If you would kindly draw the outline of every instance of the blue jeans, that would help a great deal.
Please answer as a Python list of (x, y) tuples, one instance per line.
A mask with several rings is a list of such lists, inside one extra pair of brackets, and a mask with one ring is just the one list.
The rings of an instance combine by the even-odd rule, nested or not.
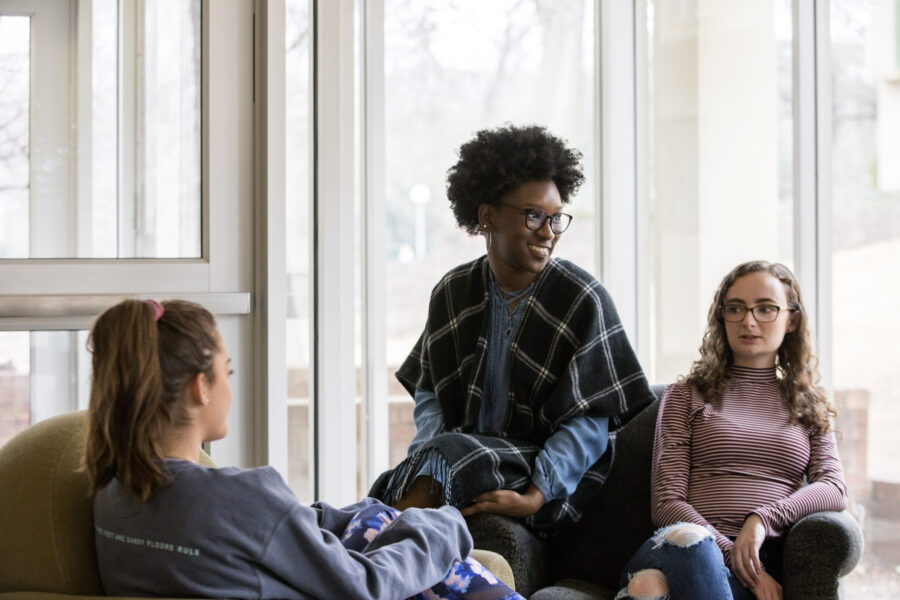
[[(444, 579), (425, 591), (414, 597), (415, 600), (424, 600), (438, 598), (445, 600), (462, 600), (475, 597), (479, 600), (524, 600), (524, 598), (506, 585), (477, 561), (470, 557), (462, 561), (455, 561)], [(372, 539), (400, 514), (399, 510), (380, 504), (373, 504), (361, 510), (354, 515), (341, 538), (342, 545), (351, 550), (362, 551)]]
[[(685, 523), (681, 523), (660, 529), (638, 549), (626, 566), (620, 581), (620, 591), (616, 600), (632, 598), (627, 593), (628, 582), (636, 572), (646, 569), (656, 569), (664, 573), (670, 600), (753, 600), (756, 595), (740, 584), (725, 564), (722, 554), (712, 535), (707, 532), (700, 540), (682, 545), (667, 540), (666, 535)], [(780, 581), (782, 548), (781, 540), (773, 540), (763, 545), (760, 552), (761, 561), (771, 575)]]

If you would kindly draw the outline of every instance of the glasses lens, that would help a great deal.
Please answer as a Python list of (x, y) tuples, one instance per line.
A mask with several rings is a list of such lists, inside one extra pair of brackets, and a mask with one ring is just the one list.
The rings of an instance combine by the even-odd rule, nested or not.
[(739, 305), (725, 305), (722, 309), (723, 318), (727, 321), (732, 322), (737, 322), (743, 320), (745, 314), (747, 309), (743, 306)]
[(553, 232), (559, 234), (563, 232), (567, 229), (571, 222), (572, 218), (571, 216), (563, 213), (558, 213), (551, 218), (551, 228)]
[(530, 230), (536, 230), (542, 226), (546, 217), (546, 213), (537, 209), (530, 209), (525, 212), (526, 220), (526, 227)]
[(760, 305), (753, 307), (753, 315), (756, 320), (760, 322), (772, 322), (776, 320), (779, 312), (779, 307), (771, 305)]

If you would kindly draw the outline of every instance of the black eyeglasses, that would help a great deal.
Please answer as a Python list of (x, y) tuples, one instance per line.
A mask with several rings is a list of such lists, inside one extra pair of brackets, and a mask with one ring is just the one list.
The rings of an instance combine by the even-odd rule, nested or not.
[[(740, 304), (726, 304), (721, 307), (721, 312), (725, 321), (732, 322), (738, 322), (743, 321), (747, 312), (750, 311), (757, 322), (766, 323), (776, 321), (782, 307), (770, 304), (761, 304), (750, 307)], [(792, 310), (788, 307), (787, 310)]]
[(536, 231), (543, 227), (549, 219), (551, 231), (556, 234), (561, 234), (567, 229), (573, 218), (570, 214), (558, 213), (551, 215), (540, 209), (530, 208), (520, 208), (501, 202), (506, 207), (522, 212), (525, 216), (525, 222), (526, 228), (532, 231)]

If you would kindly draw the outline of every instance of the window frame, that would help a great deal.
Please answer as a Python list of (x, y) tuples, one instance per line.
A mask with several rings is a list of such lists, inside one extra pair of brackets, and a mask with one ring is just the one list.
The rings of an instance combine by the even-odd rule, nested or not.
[[(254, 440), (264, 439), (257, 419), (252, 418), (254, 392), (260, 372), (251, 361), (254, 333), (246, 316), (253, 312), (254, 281), (253, 255), (245, 250), (253, 245), (254, 186), (253, 103), (253, 0), (225, 3), (203, 0), (201, 88), (202, 259), (0, 259), (0, 281), (4, 282), (0, 300), (0, 331), (85, 329), (102, 310), (122, 297), (188, 298), (210, 307), (217, 315), (220, 327), (238, 374), (232, 380), (235, 400), (229, 420), (231, 432), (227, 439), (210, 445), (219, 463), (246, 466), (260, 463), (260, 453)], [(77, 99), (82, 94), (72, 86), (70, 99)]]

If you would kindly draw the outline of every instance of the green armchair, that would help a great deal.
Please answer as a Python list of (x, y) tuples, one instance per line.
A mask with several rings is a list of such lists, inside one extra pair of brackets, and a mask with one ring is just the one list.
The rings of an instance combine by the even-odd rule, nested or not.
[[(87, 412), (80, 411), (48, 419), (27, 429), (0, 448), (0, 600), (74, 599), (95, 600), (105, 598), (96, 562), (91, 500), (88, 496), (88, 479), (86, 473), (80, 470), (87, 430)], [(473, 556), (513, 588), (514, 582), (509, 564), (494, 552), (475, 550)], [(201, 454), (201, 464), (215, 466), (206, 454)]]

